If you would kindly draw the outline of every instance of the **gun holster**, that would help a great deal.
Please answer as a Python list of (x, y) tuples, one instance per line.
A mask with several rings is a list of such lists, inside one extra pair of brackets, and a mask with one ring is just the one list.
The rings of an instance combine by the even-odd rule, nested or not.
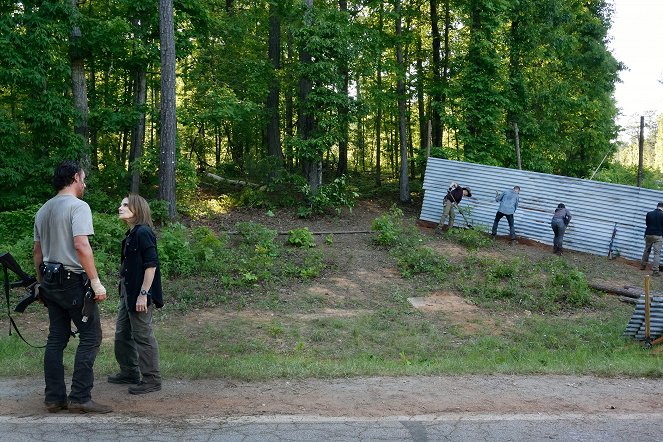
[(48, 284), (58, 285), (62, 285), (64, 281), (65, 273), (65, 269), (63, 263), (43, 263), (41, 267), (42, 275), (42, 281)]

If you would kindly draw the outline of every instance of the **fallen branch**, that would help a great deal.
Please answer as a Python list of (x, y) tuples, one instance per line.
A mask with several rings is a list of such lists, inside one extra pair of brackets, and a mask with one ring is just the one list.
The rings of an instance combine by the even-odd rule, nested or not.
[(209, 172), (206, 172), (206, 176), (207, 176), (217, 181), (241, 186), (245, 186), (257, 188), (259, 188), (262, 186), (259, 184), (253, 183), (245, 181), (229, 179), (213, 174)]
[[(309, 232), (313, 235), (327, 235), (332, 234), (332, 235), (355, 234), (369, 234), (373, 232), (370, 230), (360, 230), (358, 231), (327, 231)], [(291, 231), (280, 231), (276, 233), (279, 235), (289, 235)], [(241, 232), (235, 231), (225, 231), (226, 234), (233, 235), (239, 234)], [(291, 230), (297, 230), (296, 229)]]
[(599, 283), (593, 282), (589, 282), (588, 285), (592, 288), (607, 293), (636, 299), (639, 298), (643, 291), (642, 289), (635, 287), (624, 286), (620, 287)]

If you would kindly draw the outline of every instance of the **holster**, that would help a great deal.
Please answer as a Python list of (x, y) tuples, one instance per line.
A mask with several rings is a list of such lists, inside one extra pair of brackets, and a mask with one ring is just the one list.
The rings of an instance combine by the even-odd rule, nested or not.
[(48, 284), (57, 285), (62, 285), (64, 281), (65, 273), (65, 269), (63, 263), (54, 263), (46, 262), (41, 265), (42, 276), (42, 280)]

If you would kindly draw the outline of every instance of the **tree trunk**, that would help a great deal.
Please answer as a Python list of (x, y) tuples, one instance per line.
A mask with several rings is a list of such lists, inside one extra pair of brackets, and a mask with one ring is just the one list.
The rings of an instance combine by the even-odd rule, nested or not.
[(161, 69), (160, 132), (160, 141), (159, 198), (168, 204), (168, 217), (174, 220), (176, 212), (176, 129), (176, 61), (174, 31), (174, 19), (173, 0), (159, 0), (160, 36)]
[(74, 129), (76, 134), (82, 138), (83, 146), (85, 168), (90, 165), (89, 154), (87, 150), (88, 136), (88, 109), (87, 94), (84, 61), (84, 57), (80, 47), (81, 31), (78, 25), (80, 17), (77, 0), (70, 0), (72, 19), (73, 25), (71, 30), (70, 39), (70, 55), (72, 86), (72, 96), (77, 115)]
[[(287, 137), (292, 137), (294, 132), (294, 115), (293, 92), (288, 81), (288, 85), (285, 92), (285, 127)], [(286, 159), (288, 170), (292, 172), (294, 168), (294, 155), (292, 143), (290, 142), (286, 144)], [(287, 54), (289, 62), (293, 62), (293, 54), (292, 49), (293, 45), (292, 40), (292, 33), (290, 29), (288, 29), (287, 36)]]
[[(382, 101), (379, 97), (377, 103), (376, 128), (375, 168), (375, 185), (379, 187), (381, 184), (381, 132), (382, 110)], [(378, 94), (381, 94), (382, 88), (382, 57), (379, 53), (377, 61), (377, 72), (376, 87)], [(384, 4), (381, 1), (380, 5), (379, 16), (379, 32), (382, 33), (383, 27)]]
[(431, 95), (431, 104), (430, 117), (432, 124), (432, 145), (440, 147), (442, 143), (442, 136), (440, 112), (439, 109), (441, 104), (440, 85), (440, 51), (441, 41), (438, 22), (438, 9), (437, 0), (430, 0), (431, 31), (432, 37), (432, 68), (433, 80), (432, 78), (433, 91)]
[(267, 130), (267, 134), (268, 156), (275, 158), (280, 167), (282, 167), (283, 155), (281, 146), (280, 133), (279, 101), (280, 89), (277, 73), (280, 68), (280, 56), (281, 52), (280, 43), (280, 30), (281, 24), (278, 6), (274, 2), (270, 2), (269, 11), (268, 55), (274, 71), (269, 89), (267, 101), (267, 111), (268, 115)]
[(425, 112), (425, 97), (424, 86), (425, 74), (423, 66), (423, 53), (421, 37), (419, 36), (417, 40), (416, 70), (417, 74), (416, 84), (419, 128), (419, 146), (421, 150), (426, 149), (429, 144), (427, 126), (427, 120)]
[(395, 28), (397, 41), (396, 44), (396, 60), (398, 73), (397, 88), (398, 114), (398, 124), (400, 159), (400, 198), (401, 202), (409, 202), (411, 198), (409, 188), (408, 158), (406, 125), (406, 117), (405, 74), (405, 70), (403, 53), (402, 32), (401, 1), (396, 0), (396, 24)]
[[(312, 90), (313, 84), (311, 79), (307, 75), (309, 74), (305, 74), (300, 78), (299, 87), (300, 110), (299, 113), (299, 129), (300, 137), (305, 141), (311, 138), (315, 124), (313, 112), (308, 101), (308, 97)], [(311, 194), (317, 194), (321, 182), (321, 177), (322, 165), (317, 152), (307, 152), (303, 162), (303, 171), (307, 178)], [(304, 18), (305, 26), (312, 26), (311, 20), (311, 16), (313, 5), (313, 0), (304, 0), (305, 5)], [(300, 63), (305, 66), (312, 63), (312, 59), (306, 48), (302, 47), (300, 51)]]
[[(342, 80), (343, 101), (338, 107), (339, 118), (341, 126), (341, 136), (339, 140), (339, 156), (337, 174), (340, 176), (346, 174), (348, 168), (347, 161), (349, 130), (349, 119), (348, 121), (349, 111), (348, 105), (349, 97), (349, 69), (347, 60), (342, 58), (340, 62), (339, 70)], [(343, 16), (348, 11), (347, 0), (339, 0), (339, 10)]]
[[(440, 100), (441, 104), (439, 112), (441, 115), (446, 117), (447, 99), (449, 80), (449, 54), (451, 49), (449, 44), (450, 20), (450, 7), (449, 0), (444, 0), (445, 16), (444, 41), (444, 56), (442, 64), (442, 88)], [(448, 124), (444, 124), (441, 118), (440, 127), (441, 125), (440, 134), (440, 146), (442, 146), (443, 140), (443, 134), (445, 127), (448, 132)]]
[(145, 113), (144, 109), (146, 101), (147, 90), (146, 83), (146, 70), (144, 66), (140, 65), (135, 67), (133, 93), (134, 105), (139, 111), (138, 117), (132, 130), (131, 137), (131, 144), (129, 161), (129, 165), (131, 173), (131, 186), (130, 188), (132, 193), (139, 193), (140, 183), (140, 171), (139, 162), (143, 154), (144, 141), (145, 137)]

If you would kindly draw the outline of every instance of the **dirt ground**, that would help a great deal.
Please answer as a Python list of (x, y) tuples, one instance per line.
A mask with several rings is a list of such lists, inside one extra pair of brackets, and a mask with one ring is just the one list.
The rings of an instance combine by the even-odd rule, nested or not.
[[(603, 412), (611, 410), (618, 412), (648, 412), (661, 409), (663, 401), (663, 382), (651, 379), (601, 378), (586, 376), (472, 376), (371, 377), (367, 378), (337, 379), (278, 380), (266, 382), (235, 382), (231, 380), (209, 380), (165, 379), (163, 391), (142, 396), (127, 395), (126, 386), (111, 385), (99, 378), (93, 392), (95, 400), (113, 405), (116, 412), (135, 416), (174, 417), (199, 417), (255, 415), (306, 415), (376, 417), (468, 412), (512, 413)], [(283, 288), (284, 293), (302, 290), (331, 297), (343, 297), (350, 293), (371, 297), (388, 287), (398, 287), (406, 293), (412, 292), (411, 284), (400, 277), (391, 257), (366, 247), (366, 233), (348, 233), (369, 231), (373, 220), (388, 209), (379, 203), (365, 201), (351, 212), (344, 212), (341, 216), (315, 220), (301, 220), (289, 211), (277, 211), (270, 217), (265, 210), (240, 210), (220, 216), (211, 223), (217, 230), (232, 230), (238, 221), (255, 221), (281, 232), (305, 226), (314, 232), (346, 232), (333, 234), (334, 246), (342, 251), (347, 265), (337, 271), (296, 287)], [(638, 270), (637, 264), (621, 259), (610, 261), (603, 257), (568, 251), (564, 257), (586, 273), (589, 280), (617, 286), (641, 286), (644, 273)], [(0, 380), (0, 408), (2, 414), (28, 416), (45, 413), (42, 405), (43, 379), (12, 378)], [(416, 293), (411, 301), (415, 307), (427, 312), (444, 315), (451, 325), (472, 324), (471, 318), (482, 316), (479, 309), (456, 294), (441, 287), (438, 291), (426, 294)], [(524, 240), (513, 246), (502, 238), (480, 253), (500, 255), (516, 253), (535, 259), (551, 253), (550, 247)], [(421, 232), (433, 238), (430, 246), (454, 261), (463, 259), (466, 253), (464, 248), (434, 235), (432, 229), (420, 226)], [(312, 313), (300, 314), (301, 318), (353, 315), (362, 311), (321, 309)], [(197, 313), (192, 327), (230, 313), (211, 310)], [(114, 328), (113, 320), (104, 320), (105, 340), (112, 339)], [(235, 314), (258, 316), (249, 309)], [(407, 215), (416, 220), (417, 213), (414, 209)], [(324, 234), (317, 241), (324, 242)]]

